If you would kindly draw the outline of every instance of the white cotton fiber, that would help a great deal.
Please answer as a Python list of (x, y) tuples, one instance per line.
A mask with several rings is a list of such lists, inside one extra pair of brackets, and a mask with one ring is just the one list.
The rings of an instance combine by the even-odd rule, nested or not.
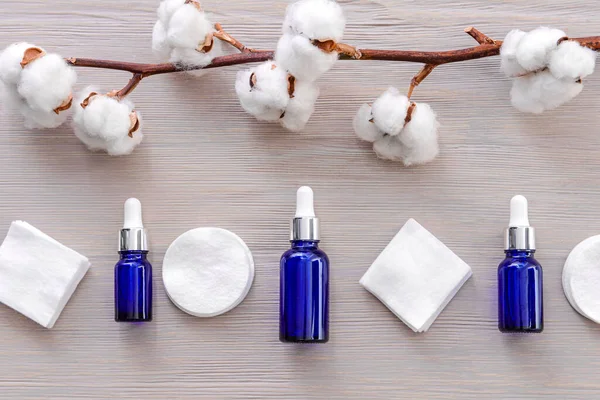
[[(116, 98), (103, 95), (96, 95), (90, 98), (87, 107), (84, 108), (81, 104), (94, 90), (88, 87), (76, 102), (73, 123), (76, 136), (92, 151), (105, 151), (109, 154), (116, 156), (129, 154), (141, 143), (143, 136), (140, 128), (132, 133), (133, 137), (128, 136), (132, 126), (130, 113), (134, 112), (134, 105), (126, 99), (120, 101)], [(140, 116), (136, 113), (138, 120), (141, 124)]]
[(31, 109), (27, 103), (19, 94), (15, 85), (7, 85), (0, 82), (0, 89), (2, 96), (2, 103), (6, 106), (8, 110), (14, 111), (20, 113), (24, 118), (24, 128), (31, 129), (55, 128), (65, 123), (69, 116), (69, 112), (61, 112), (57, 114), (53, 111), (49, 112), (45, 112)]
[[(280, 67), (273, 61), (267, 61), (252, 69), (239, 71), (236, 80), (236, 92), (242, 106), (247, 112), (255, 117), (259, 120), (270, 121), (278, 121), (288, 105), (290, 99), (288, 91), (288, 76), (287, 71)], [(256, 84), (252, 87), (250, 82), (253, 73)]]
[(8, 85), (16, 85), (20, 82), (21, 74), (23, 69), (21, 65), (26, 49), (37, 47), (36, 46), (28, 43), (23, 42), (13, 44), (4, 49), (0, 54), (0, 80)]
[(170, 22), (171, 18), (176, 11), (185, 4), (186, 0), (165, 0), (160, 3), (157, 11), (158, 19), (162, 22), (163, 26), (168, 26)]
[[(198, 66), (203, 67), (211, 63), (214, 57), (217, 53), (212, 51), (208, 53), (199, 52), (194, 49), (188, 48), (175, 48), (171, 51), (171, 55), (168, 61), (180, 64), (186, 67)], [(197, 70), (203, 74), (204, 74), (208, 71)], [(217, 45), (216, 41), (214, 45)]]
[(373, 149), (378, 157), (385, 160), (398, 161), (402, 161), (405, 156), (406, 148), (400, 141), (397, 136), (391, 136), (387, 135), (377, 140), (373, 143)]
[(167, 34), (166, 29), (162, 22), (159, 19), (155, 24), (153, 29), (152, 40), (152, 47), (153, 51), (161, 60), (165, 60), (169, 58), (171, 54), (172, 49), (167, 40)]
[(556, 48), (560, 39), (567, 35), (562, 31), (557, 29), (541, 27), (528, 32), (520, 41), (516, 51), (516, 59), (521, 66), (528, 71), (536, 71), (545, 68), (549, 60), (549, 53)]
[(342, 8), (335, 0), (301, 0), (297, 2), (290, 4), (287, 9), (283, 27), (284, 34), (300, 35), (310, 39), (339, 41), (342, 39), (345, 27), (345, 19)]
[(556, 79), (550, 71), (546, 70), (541, 72), (517, 78), (513, 80), (513, 85), (511, 91), (511, 101), (514, 107), (523, 112), (535, 113), (539, 113), (556, 108), (577, 96), (583, 90), (583, 84), (574, 81), (562, 79)]
[(356, 134), (360, 139), (370, 142), (374, 142), (379, 139), (383, 138), (384, 134), (375, 124), (372, 120), (373, 119), (372, 112), (372, 107), (367, 104), (363, 104), (356, 114), (353, 121), (353, 127)]
[(4, 100), (8, 107), (21, 113), (25, 120), (25, 127), (29, 129), (50, 128), (58, 127), (68, 119), (69, 109), (56, 113), (55, 109), (68, 103), (77, 77), (73, 68), (66, 63), (62, 57), (56, 54), (44, 54), (24, 66), (21, 66), (26, 50), (33, 48), (44, 50), (29, 43), (17, 43), (6, 48), (0, 55), (0, 81), (4, 85), (3, 94)]
[(389, 135), (394, 136), (398, 135), (404, 126), (408, 108), (410, 102), (407, 97), (399, 92), (398, 89), (391, 87), (378, 98), (373, 104), (372, 109), (372, 113), (375, 125), (383, 132)]
[(66, 63), (62, 57), (56, 54), (48, 54), (33, 61), (24, 68), (18, 86), (18, 92), (27, 102), (33, 110), (42, 111), (50, 113), (68, 99), (72, 92), (77, 76), (73, 68)]
[(500, 51), (501, 61), (501, 69), (507, 77), (513, 77), (525, 74), (528, 71), (518, 63), (516, 56), (518, 46), (521, 40), (526, 34), (525, 32), (518, 29), (516, 29), (509, 32), (506, 36)]
[(294, 93), (287, 106), (284, 115), (280, 120), (281, 125), (288, 130), (295, 132), (303, 130), (314, 111), (316, 101), (319, 95), (319, 88), (315, 84), (308, 82), (304, 82), (296, 80)]
[(550, 55), (549, 64), (549, 68), (552, 74), (559, 79), (568, 79), (575, 80), (586, 77), (594, 72), (597, 52), (582, 46), (578, 42), (570, 41), (563, 41)]
[(438, 137), (438, 133), (439, 124), (435, 113), (428, 104), (417, 103), (411, 115), (411, 120), (406, 125), (398, 137), (401, 143), (406, 147), (402, 161), (405, 166), (424, 164), (434, 160), (439, 153)]
[(200, 11), (192, 4), (185, 4), (174, 12), (168, 25), (167, 32), (167, 42), (174, 48), (184, 48), (195, 49), (201, 47), (204, 42), (207, 35), (214, 30), (212, 25), (204, 12)]
[(54, 111), (48, 112), (31, 109), (26, 102), (21, 102), (18, 106), (18, 110), (24, 118), (24, 126), (28, 129), (34, 129), (55, 128), (60, 126), (66, 122), (69, 117), (70, 113), (65, 111), (56, 114)]
[(304, 36), (285, 34), (279, 40), (275, 56), (275, 60), (280, 66), (288, 71), (299, 80), (314, 81), (321, 77), (325, 73), (331, 69), (339, 57), (337, 52), (328, 53), (313, 45), (309, 39)]
[[(201, 10), (193, 3), (185, 3), (185, 0), (164, 0), (158, 8), (159, 19), (153, 27), (152, 46), (154, 52), (161, 60), (179, 64), (189, 68), (194, 67), (203, 67), (210, 64), (215, 57), (226, 54), (220, 40), (213, 37), (213, 44), (211, 50), (207, 52), (201, 51), (209, 35), (215, 31), (212, 23), (205, 12)], [(206, 72), (196, 70), (193, 74), (199, 76)]]

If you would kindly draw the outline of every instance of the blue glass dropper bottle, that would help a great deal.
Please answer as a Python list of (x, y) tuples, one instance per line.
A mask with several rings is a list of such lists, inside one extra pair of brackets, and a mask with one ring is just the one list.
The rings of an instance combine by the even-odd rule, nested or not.
[(528, 206), (526, 198), (522, 196), (515, 196), (511, 201), (511, 215), (509, 227), (506, 231), (505, 242), (506, 259), (498, 266), (498, 311), (498, 327), (501, 332), (523, 332), (538, 333), (543, 331), (543, 273), (541, 265), (535, 260), (534, 255), (536, 249), (534, 228), (530, 226), (528, 216)]
[(137, 199), (131, 198), (126, 201), (124, 209), (124, 226), (119, 235), (119, 249), (120, 259), (115, 268), (115, 322), (139, 322), (152, 320), (152, 267), (147, 258), (148, 251), (147, 234), (143, 226), (141, 202)]
[(296, 215), (293, 220), (291, 234), (291, 249), (282, 255), (280, 266), (280, 341), (285, 342), (308, 343), (326, 343), (329, 339), (329, 261), (327, 256), (318, 246), (320, 240), (319, 231), (319, 221), (315, 216), (313, 204), (313, 190), (308, 187), (301, 187), (297, 193), (297, 206)]

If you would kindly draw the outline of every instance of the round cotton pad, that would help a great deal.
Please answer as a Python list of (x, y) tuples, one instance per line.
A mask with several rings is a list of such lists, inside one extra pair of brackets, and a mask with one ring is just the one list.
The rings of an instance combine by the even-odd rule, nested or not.
[(169, 297), (176, 306), (185, 312), (198, 317), (213, 317), (227, 312), (234, 308), (242, 302), (250, 290), (254, 277), (254, 264), (251, 252), (242, 239), (232, 232), (218, 228), (198, 228), (187, 232), (178, 237), (170, 246), (165, 255), (162, 272), (164, 284)]
[(566, 296), (573, 308), (581, 314), (597, 323), (600, 323), (600, 290), (597, 289), (600, 287), (600, 235), (586, 239), (575, 247), (568, 257), (563, 270), (563, 288)]

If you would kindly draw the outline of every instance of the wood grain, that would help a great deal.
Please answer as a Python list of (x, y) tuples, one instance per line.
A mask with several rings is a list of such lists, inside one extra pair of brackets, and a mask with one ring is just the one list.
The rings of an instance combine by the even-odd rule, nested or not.
[[(583, 93), (573, 102), (542, 117), (518, 114), (509, 104), (510, 82), (501, 76), (496, 58), (439, 67), (416, 91), (414, 101), (429, 101), (442, 121), (441, 157), (431, 165), (410, 169), (376, 159), (371, 150), (354, 137), (350, 123), (355, 110), (391, 85), (407, 87), (419, 65), (368, 61), (342, 61), (322, 80), (317, 112), (303, 134), (285, 133), (278, 127), (255, 122), (243, 113), (234, 95), (233, 82), (237, 67), (217, 71), (201, 80), (184, 75), (151, 77), (132, 96), (144, 119), (145, 142), (131, 157), (115, 158), (87, 152), (67, 127), (51, 131), (27, 132), (18, 116), (5, 112), (0, 118), (0, 224), (4, 233), (12, 220), (23, 219), (92, 259), (93, 267), (50, 332), (5, 307), (0, 307), (0, 397), (8, 399), (42, 398), (339, 399), (520, 399), (524, 398), (599, 399), (600, 328), (572, 311), (561, 290), (561, 271), (568, 252), (580, 241), (599, 232), (600, 112), (600, 81), (597, 75), (589, 78)], [(472, 24), (498, 40), (513, 27), (528, 29), (544, 24), (561, 27), (572, 37), (600, 34), (593, 0), (450, 0), (344, 0), (348, 18), (346, 41), (361, 47), (397, 49), (444, 50), (474, 45), (462, 29)], [(151, 62), (150, 39), (157, 1), (4, 0), (0, 2), (0, 47), (23, 39), (68, 56)], [(404, 222), (413, 216), (473, 267), (474, 275), (426, 334), (414, 334), (357, 283), (359, 278)], [(162, 257), (171, 241), (186, 230), (201, 226), (218, 226), (238, 233), (253, 251), (257, 268), (255, 284), (245, 303), (223, 317), (201, 320), (181, 313), (167, 298), (160, 278)], [(331, 341), (328, 345), (297, 347), (278, 343), (278, 260), (285, 247), (296, 187), (303, 183), (314, 187), (325, 237), (322, 244), (333, 262)], [(496, 328), (496, 268), (502, 257), (502, 236), (511, 195), (524, 193), (531, 202), (531, 220), (538, 229), (539, 259), (545, 268), (546, 332), (535, 336), (501, 335)], [(122, 203), (128, 196), (138, 196), (145, 206), (145, 221), (151, 231), (156, 293), (155, 322), (146, 326), (123, 325), (112, 322), (113, 269)], [(287, 2), (271, 0), (206, 1), (205, 5), (232, 35), (255, 48), (274, 48)], [(92, 83), (106, 90), (122, 87), (130, 77), (124, 73), (81, 69), (79, 88)]]

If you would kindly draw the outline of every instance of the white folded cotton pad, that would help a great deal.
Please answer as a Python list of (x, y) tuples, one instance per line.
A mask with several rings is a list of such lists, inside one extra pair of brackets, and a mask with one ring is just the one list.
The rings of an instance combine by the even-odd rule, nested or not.
[(565, 263), (562, 280), (565, 295), (573, 308), (582, 315), (596, 323), (600, 323), (600, 235), (588, 238), (576, 246), (570, 254)]
[(241, 303), (250, 291), (254, 277), (254, 261), (250, 250), (241, 238), (230, 231), (218, 228), (199, 228), (188, 231), (177, 238), (170, 246), (165, 255), (162, 272), (164, 284), (169, 297), (176, 306), (185, 312), (198, 317), (211, 317), (223, 314), (231, 310)]
[(0, 301), (46, 328), (52, 328), (80, 282), (90, 267), (90, 262), (86, 257), (67, 247), (24, 221), (14, 221), (11, 225), (7, 235), (0, 248)]
[(416, 332), (426, 332), (438, 316), (473, 273), (471, 268), (437, 238), (413, 219), (409, 219), (371, 266), (360, 280), (360, 284), (375, 296), (409, 327)]

